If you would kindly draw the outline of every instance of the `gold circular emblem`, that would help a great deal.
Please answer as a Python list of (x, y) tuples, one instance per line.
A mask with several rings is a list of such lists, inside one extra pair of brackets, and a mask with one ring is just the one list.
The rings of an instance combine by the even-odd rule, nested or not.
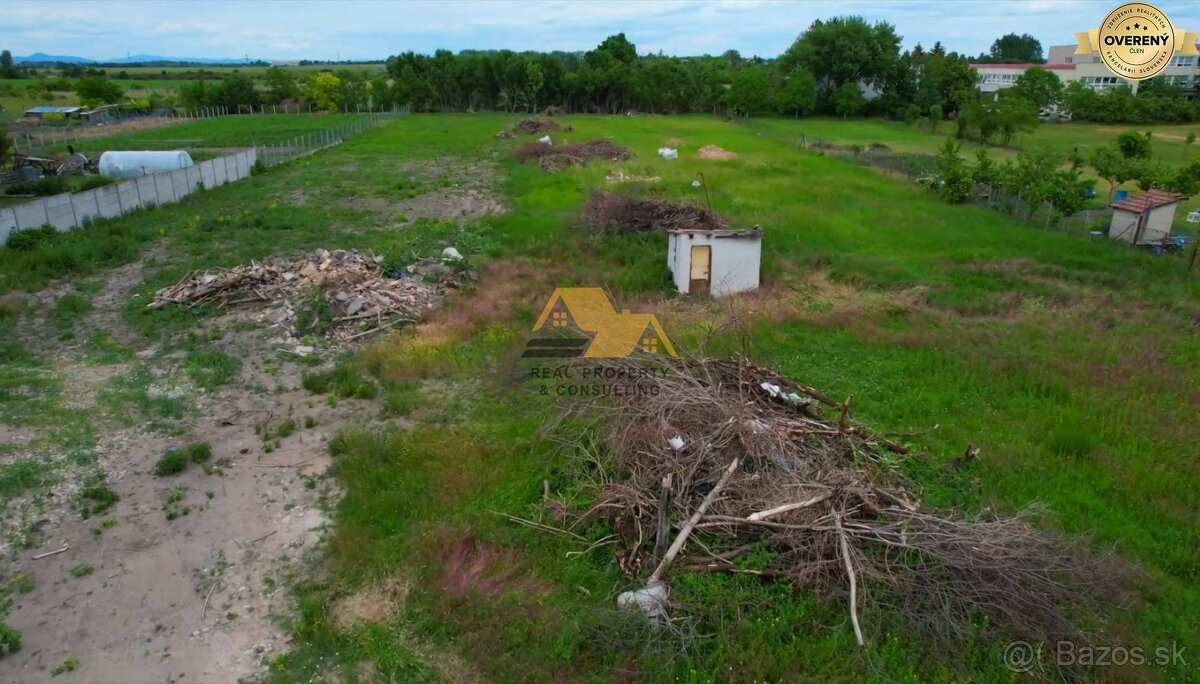
[(1132, 2), (1121, 5), (1110, 12), (1099, 28), (1098, 41), (1102, 61), (1114, 72), (1125, 79), (1140, 80), (1152, 78), (1167, 66), (1176, 50), (1174, 30), (1166, 14), (1152, 5), (1141, 2)]

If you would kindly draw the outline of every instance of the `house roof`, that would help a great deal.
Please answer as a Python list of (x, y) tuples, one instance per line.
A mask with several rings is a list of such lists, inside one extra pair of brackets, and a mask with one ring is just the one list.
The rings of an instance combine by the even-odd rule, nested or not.
[(1186, 195), (1168, 192), (1152, 189), (1142, 194), (1109, 204), (1111, 208), (1137, 213), (1142, 213), (1163, 206), (1174, 204), (1187, 199)]
[(37, 106), (25, 111), (25, 114), (40, 113), (74, 113), (82, 110), (82, 108), (77, 106)]
[(1030, 64), (1032, 63), (1016, 64), (988, 63), (970, 63), (969, 66), (976, 69), (986, 68), (1007, 69), (1016, 69), (1025, 70), (1032, 67), (1038, 67), (1049, 70), (1072, 70), (1076, 69), (1077, 65), (1073, 63), (1069, 64)]

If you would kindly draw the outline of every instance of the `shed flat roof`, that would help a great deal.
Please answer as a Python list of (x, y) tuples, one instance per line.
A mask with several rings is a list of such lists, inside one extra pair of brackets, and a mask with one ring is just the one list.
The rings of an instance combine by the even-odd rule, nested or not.
[(709, 229), (697, 228), (695, 229), (669, 229), (665, 232), (677, 234), (701, 234), (716, 237), (761, 237), (763, 231), (759, 228), (743, 229), (738, 230), (722, 229)]
[(1152, 189), (1140, 195), (1110, 204), (1111, 208), (1137, 213), (1142, 213), (1159, 207), (1177, 203), (1187, 199), (1185, 195)]
[(25, 114), (36, 113), (74, 113), (82, 110), (82, 108), (77, 106), (37, 106), (25, 111)]

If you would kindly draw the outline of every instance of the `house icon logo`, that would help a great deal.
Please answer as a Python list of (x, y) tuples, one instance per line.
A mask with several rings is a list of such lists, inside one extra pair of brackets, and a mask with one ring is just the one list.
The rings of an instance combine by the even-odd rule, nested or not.
[[(678, 356), (654, 314), (631, 313), (628, 309), (618, 312), (602, 288), (594, 287), (556, 288), (546, 304), (533, 328), (534, 332), (544, 334), (527, 342), (522, 358), (582, 357), (589, 358), (621, 358), (640, 353)], [(572, 332), (583, 333), (584, 337), (571, 336)]]

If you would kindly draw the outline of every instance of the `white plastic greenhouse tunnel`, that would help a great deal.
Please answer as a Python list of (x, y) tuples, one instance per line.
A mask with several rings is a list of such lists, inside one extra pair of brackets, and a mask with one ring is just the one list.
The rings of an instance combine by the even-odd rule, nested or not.
[(107, 151), (102, 154), (98, 163), (99, 174), (104, 177), (116, 179), (130, 179), (148, 175), (172, 171), (193, 166), (193, 161), (187, 151)]

